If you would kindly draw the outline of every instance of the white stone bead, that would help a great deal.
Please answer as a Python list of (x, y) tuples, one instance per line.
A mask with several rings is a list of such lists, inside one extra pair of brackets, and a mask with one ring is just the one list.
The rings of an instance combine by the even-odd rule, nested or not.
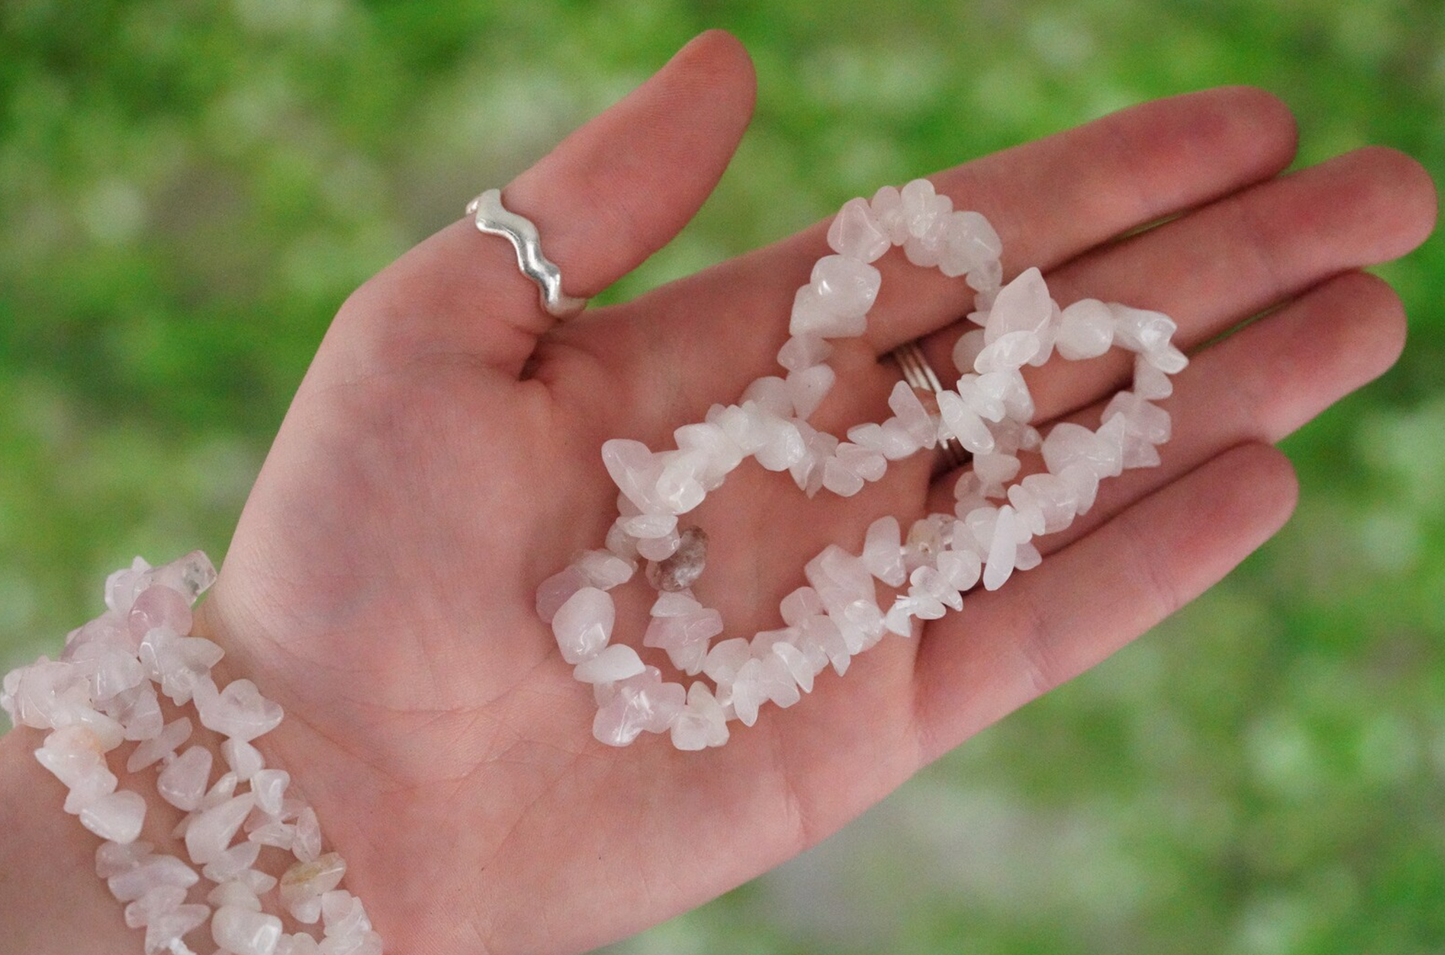
[(788, 708), (801, 700), (801, 693), (797, 682), (790, 672), (790, 668), (785, 658), (776, 652), (777, 646), (788, 646), (785, 640), (771, 645), (768, 653), (756, 659), (760, 664), (761, 686), (768, 700), (781, 708)]
[(932, 268), (939, 265), (941, 257), (945, 252), (949, 225), (947, 217), (951, 212), (951, 201), (945, 196), (937, 196), (935, 200), (935, 216), (922, 235), (909, 235), (903, 246), (906, 259), (914, 265), (924, 268)]
[(899, 189), (902, 206), (902, 216), (909, 236), (924, 236), (933, 226), (940, 215), (947, 216), (952, 209), (952, 203), (946, 196), (940, 197), (931, 182), (926, 179), (914, 179)]
[(985, 217), (975, 211), (955, 211), (949, 216), (947, 240), (939, 259), (939, 268), (946, 277), (957, 277), (998, 261), (1002, 250), (1002, 243), (992, 226)]
[(806, 565), (803, 573), (831, 616), (836, 620), (848, 606), (856, 601), (874, 602), (876, 591), (869, 571), (860, 559), (849, 554), (836, 545), (829, 545)]
[(781, 348), (777, 357), (779, 365), (791, 371), (800, 370), (818, 365), (826, 361), (832, 353), (834, 347), (825, 339), (815, 334), (804, 334), (790, 337)]
[(111, 700), (108, 706), (108, 713), (121, 722), (125, 732), (125, 739), (132, 741), (146, 741), (154, 738), (163, 730), (164, 720), (153, 685), (148, 680), (128, 691), (123, 692)]
[(615, 619), (615, 609), (612, 599), (607, 593), (592, 587), (584, 587), (576, 592), (558, 609), (552, 621), (552, 628), (563, 657), (567, 663), (576, 665), (594, 657), (609, 643)]
[(1060, 355), (1069, 360), (1082, 360), (1097, 357), (1108, 351), (1113, 342), (1115, 325), (1114, 317), (1108, 306), (1096, 299), (1082, 299), (1062, 309), (1060, 325), (1056, 336), (1055, 345)]
[(671, 729), (673, 744), (677, 749), (686, 750), (724, 745), (729, 737), (725, 712), (708, 687), (702, 681), (694, 681), (687, 690), (685, 711), (678, 716)]
[(807, 617), (823, 613), (825, 609), (821, 601), (811, 587), (805, 586), (796, 589), (783, 598), (780, 604), (780, 613), (787, 626), (797, 627)]
[(1166, 315), (1160, 312), (1136, 308), (1115, 303), (1108, 303), (1108, 308), (1115, 320), (1115, 339), (1123, 348), (1142, 353), (1151, 353), (1167, 347), (1177, 329), (1176, 323)]
[(199, 882), (199, 876), (180, 859), (169, 855), (150, 855), (131, 867), (107, 877), (107, 886), (112, 895), (120, 902), (129, 902), (138, 899), (158, 885), (173, 885), (186, 889)]
[(908, 224), (904, 216), (901, 194), (898, 188), (890, 185), (879, 188), (870, 201), (870, 209), (881, 230), (886, 234), (893, 245), (903, 245), (908, 235)]
[(152, 855), (154, 847), (151, 843), (139, 840), (126, 844), (104, 841), (96, 850), (95, 869), (97, 876), (103, 880), (107, 880), (116, 875), (133, 870), (141, 865), (143, 861)]
[(1099, 477), (1115, 477), (1122, 471), (1122, 458), (1117, 447), (1102, 439), (1093, 431), (1084, 426), (1069, 422), (1061, 422), (1053, 426), (1043, 443), (1042, 452), (1048, 470), (1055, 474), (1062, 474), (1063, 469), (1074, 463), (1086, 465)]
[[(915, 453), (923, 446), (921, 440), (903, 424), (901, 420), (895, 416), (890, 418), (881, 424), (876, 435), (879, 445), (877, 449), (888, 460), (899, 460), (910, 456)], [(858, 438), (854, 438), (850, 429), (849, 436), (862, 445)]]
[(185, 831), (185, 842), (188, 854), (193, 863), (204, 865), (219, 858), (229, 846), (232, 839), (255, 804), (254, 794), (246, 793), (229, 799), (198, 814)]
[(206, 901), (217, 907), (230, 906), (254, 912), (263, 911), (259, 896), (245, 883), (236, 879), (219, 884), (206, 895)]
[(996, 590), (1004, 584), (1014, 569), (1018, 543), (1014, 533), (1014, 512), (1011, 506), (1005, 505), (999, 508), (982, 579), (985, 589), (991, 591)]
[(1162, 409), (1132, 392), (1124, 391), (1116, 394), (1106, 407), (1102, 417), (1105, 422), (1116, 414), (1124, 414), (1129, 421), (1130, 427), (1145, 439), (1154, 444), (1166, 443), (1171, 436), (1170, 414)]
[[(815, 287), (830, 314), (847, 319), (865, 316), (873, 304), (881, 284), (881, 273), (873, 266), (842, 255), (831, 255), (820, 258), (811, 271), (810, 282)], [(823, 332), (824, 337), (837, 337)]]
[(149, 630), (141, 642), (137, 653), (149, 679), (160, 684), (162, 692), (179, 706), (191, 700), (196, 684), (203, 680), (225, 653), (217, 644), (203, 638), (177, 636), (166, 627)]
[(197, 808), (208, 787), (213, 758), (209, 751), (199, 746), (191, 746), (162, 770), (157, 778), (157, 789), (160, 796), (171, 805), (188, 812)]
[(1160, 348), (1148, 351), (1144, 356), (1148, 362), (1167, 374), (1173, 375), (1183, 370), (1189, 363), (1189, 358), (1178, 348), (1171, 343)]
[(1026, 364), (1039, 352), (1041, 345), (1038, 335), (1032, 332), (1019, 331), (1008, 333), (997, 338), (978, 355), (975, 361), (975, 368), (982, 374), (1015, 370)]
[(793, 412), (799, 418), (805, 420), (809, 418), (831, 389), (837, 377), (830, 366), (822, 364), (789, 373), (786, 380)]
[(199, 808), (200, 812), (213, 808), (230, 799), (234, 795), (240, 779), (232, 772), (227, 772), (220, 776), (202, 798)]
[(859, 336), (866, 327), (866, 314), (842, 315), (836, 313), (818, 285), (811, 282), (797, 289), (790, 312), (789, 331), (791, 336), (812, 335), (828, 338)]
[(197, 699), (197, 707), (202, 725), (226, 736), (249, 742), (275, 728), (281, 721), (284, 714), (281, 706), (261, 695), (253, 682), (246, 679), (238, 679), (229, 683), (214, 700)]
[(880, 451), (845, 442), (836, 446), (835, 455), (840, 465), (866, 481), (872, 482), (880, 480), (886, 472), (888, 462)]
[(974, 455), (973, 464), (974, 472), (982, 482), (985, 496), (991, 497), (1002, 496), (1004, 484), (1014, 478), (1020, 470), (1021, 462), (1016, 456), (999, 452)]
[(949, 582), (935, 566), (923, 565), (914, 569), (909, 578), (910, 587), (909, 596), (915, 598), (926, 597), (953, 609), (962, 609), (962, 600), (957, 588), (952, 587)]
[(131, 567), (115, 571), (107, 577), (104, 590), (106, 605), (111, 611), (122, 614), (128, 613), (137, 593), (145, 572), (151, 569), (149, 564), (138, 555), (133, 560)]
[(1038, 268), (1031, 267), (1022, 272), (1000, 290), (989, 312), (988, 322), (985, 328), (985, 339), (990, 344), (1009, 334), (1027, 332), (1038, 338), (1048, 326), (1055, 310), (1046, 285)]
[(1161, 371), (1141, 354), (1135, 358), (1132, 391), (1140, 397), (1149, 400), (1157, 400), (1167, 398), (1173, 393), (1173, 383), (1169, 376)]
[(211, 929), (213, 938), (217, 945), (234, 955), (273, 955), (282, 934), (282, 921), (275, 916), (257, 912), (234, 906), (221, 906), (212, 917)]
[(793, 643), (784, 640), (773, 644), (770, 651), (781, 660), (790, 678), (803, 693), (812, 692), (816, 672), (801, 649)]
[(1010, 486), (1007, 490), (1007, 498), (1014, 509), (1018, 525), (1026, 529), (1031, 536), (1045, 533), (1045, 518), (1042, 509), (1031, 490), (1021, 482)]
[(756, 721), (761, 704), (767, 701), (768, 695), (763, 683), (762, 662), (750, 656), (739, 669), (737, 674), (731, 684), (731, 702), (738, 719), (746, 726), (752, 726)]
[(956, 392), (945, 390), (936, 395), (940, 410), (941, 424), (940, 436), (950, 436), (958, 440), (962, 447), (971, 453), (986, 453), (994, 448), (994, 437), (982, 418), (978, 416)]
[(296, 831), (295, 826), (273, 820), (263, 823), (248, 831), (247, 836), (248, 843), (257, 846), (270, 846), (289, 851), (294, 849)]
[(807, 655), (815, 648), (822, 653), (840, 676), (844, 675), (849, 666), (852, 655), (844, 638), (841, 629), (832, 617), (824, 615), (817, 615), (805, 619), (799, 624), (800, 636), (798, 645)]
[(294, 824), (295, 832), (292, 850), (295, 857), (301, 862), (312, 862), (318, 860), (321, 856), (322, 839), (318, 820), (314, 809), (308, 806), (299, 810)]
[(716, 643), (708, 652), (702, 672), (717, 684), (731, 683), (735, 678), (740, 668), (752, 656), (749, 641), (744, 638), (733, 638)]
[(1096, 497), (1100, 479), (1100, 475), (1088, 465), (1080, 462), (1068, 464), (1057, 473), (1077, 498), (1075, 508), (1076, 514), (1084, 514), (1091, 508)]
[(536, 608), (539, 618), (550, 624), (558, 608), (578, 590), (591, 584), (586, 576), (575, 566), (570, 565), (563, 570), (547, 578), (539, 585), (536, 596)]
[(870, 573), (886, 584), (896, 587), (901, 586), (907, 578), (904, 566), (900, 524), (892, 515), (877, 519), (870, 524), (866, 532), (861, 561)]
[(145, 817), (146, 805), (144, 798), (137, 793), (126, 790), (120, 790), (90, 802), (79, 812), (79, 820), (84, 827), (104, 839), (120, 843), (133, 842), (139, 834)]
[(865, 486), (862, 478), (841, 463), (834, 457), (824, 462), (823, 477), (823, 486), (832, 492), (843, 497), (849, 497), (859, 492)]
[(674, 666), (690, 675), (700, 672), (704, 664), (710, 640), (723, 631), (722, 617), (716, 610), (698, 605), (696, 609), (681, 613), (658, 614), (654, 607), (654, 616), (644, 636), (644, 646), (657, 647), (665, 650)]
[(282, 802), (291, 778), (287, 771), (276, 769), (266, 769), (258, 772), (251, 782), (250, 791), (256, 795), (256, 807), (261, 811), (273, 817), (280, 817), (282, 810)]
[(180, 939), (204, 923), (211, 915), (210, 907), (200, 904), (190, 904), (181, 906), (154, 918), (147, 924), (143, 950), (148, 955), (157, 955), (167, 952), (177, 955), (186, 955), (189, 951)]
[(937, 569), (950, 586), (959, 591), (965, 591), (976, 585), (980, 578), (982, 566), (979, 556), (970, 550), (960, 551), (948, 550), (937, 555)]
[(644, 665), (635, 650), (623, 644), (607, 646), (596, 656), (578, 665), (574, 670), (574, 678), (582, 682), (591, 684), (618, 681), (644, 672)]
[(259, 751), (247, 741), (228, 737), (220, 746), (221, 754), (227, 765), (240, 781), (249, 781), (256, 772), (264, 767), (264, 761)]
[(708, 467), (708, 456), (701, 451), (685, 450), (659, 452), (654, 458), (660, 466), (655, 485), (655, 498), (667, 513), (676, 515), (687, 513), (699, 505), (706, 495), (702, 479)]
[(602, 457), (608, 473), (621, 492), (643, 513), (665, 513), (669, 510), (663, 505), (657, 494), (657, 482), (662, 470), (662, 464), (650, 450), (639, 441), (625, 439), (610, 439), (602, 445)]
[(835, 216), (827, 232), (827, 241), (830, 248), (837, 253), (865, 263), (871, 263), (883, 255), (891, 245), (890, 238), (879, 225), (867, 200), (860, 198), (854, 198), (845, 203)]
[(273, 955), (320, 955), (319, 943), (311, 936), (301, 931), (293, 934), (283, 935)]
[(720, 485), (725, 477), (739, 465), (745, 452), (720, 425), (710, 422), (700, 422), (679, 427), (673, 431), (675, 442), (680, 450), (700, 452), (706, 463), (698, 478), (709, 490)]
[(1026, 476), (1020, 485), (1031, 494), (1043, 517), (1043, 529), (1038, 533), (1053, 534), (1068, 527), (1077, 512), (1079, 495), (1063, 477), (1047, 472)]
[(636, 543), (639, 557), (651, 561), (660, 561), (665, 560), (674, 554), (682, 541), (675, 522), (672, 529), (658, 537), (639, 538)]
[[(585, 551), (574, 563), (591, 586), (605, 591), (620, 585), (630, 579), (635, 570), (635, 565), (604, 549)], [(644, 521), (654, 517), (650, 516), (629, 519), (633, 521)], [(668, 514), (663, 521), (670, 519), (675, 527), (676, 517)], [(638, 537), (659, 535), (641, 533), (632, 535)]]
[[(937, 436), (936, 425), (912, 386), (903, 380), (895, 384), (888, 400), (889, 407), (894, 413), (899, 424), (920, 447), (931, 448), (936, 444)], [(888, 430), (886, 421), (883, 429)]]
[(329, 938), (340, 938), (355, 937), (371, 930), (372, 926), (361, 901), (346, 890), (334, 889), (322, 894), (322, 911), (325, 935)]
[(963, 333), (955, 344), (952, 353), (952, 359), (955, 367), (960, 374), (974, 371), (976, 360), (986, 347), (985, 332), (980, 328)]
[(104, 764), (97, 764), (80, 777), (70, 788), (63, 806), (65, 812), (76, 816), (90, 805), (114, 792), (118, 782), (116, 776), (107, 769)]
[(42, 746), (34, 752), (37, 761), (68, 787), (73, 787), (97, 769), (105, 770), (106, 765), (102, 747), (92, 731), (83, 726), (65, 726), (48, 734)]
[(970, 410), (985, 420), (996, 422), (1004, 417), (1006, 409), (1003, 398), (1008, 389), (1008, 380), (1005, 376), (995, 373), (984, 375), (965, 373), (959, 379), (956, 390)]
[(658, 669), (649, 666), (644, 673), (616, 683), (616, 693), (600, 708), (594, 720), (594, 737), (607, 745), (622, 746), (628, 745), (643, 731), (658, 733), (667, 732), (685, 704), (685, 689), (679, 684), (662, 682)]
[(316, 921), (321, 911), (320, 901), (323, 895), (339, 886), (346, 871), (346, 864), (338, 854), (333, 852), (318, 856), (308, 861), (298, 861), (284, 872), (279, 881), (279, 894), (281, 905), (294, 917), (309, 924)]
[(187, 894), (184, 888), (171, 885), (161, 885), (153, 888), (138, 899), (128, 904), (124, 910), (125, 924), (130, 928), (140, 928), (168, 913), (173, 912), (183, 904)]
[(203, 867), (202, 874), (208, 880), (217, 883), (229, 882), (235, 879), (243, 872), (253, 867), (258, 859), (261, 846), (258, 842), (247, 841), (238, 844), (226, 850)]
[(991, 308), (1002, 283), (1002, 266), (998, 259), (989, 259), (969, 271), (966, 277), (967, 284), (978, 292), (976, 303), (981, 310)]
[(355, 938), (328, 938), (322, 942), (318, 949), (318, 955), (382, 955), (382, 943), (379, 935), (374, 932), (365, 932)]

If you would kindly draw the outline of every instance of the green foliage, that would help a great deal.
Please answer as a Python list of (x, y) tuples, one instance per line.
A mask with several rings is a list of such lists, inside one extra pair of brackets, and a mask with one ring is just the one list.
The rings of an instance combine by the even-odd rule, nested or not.
[[(628, 91), (697, 31), (722, 25), (745, 41), (760, 72), (758, 115), (717, 196), (676, 242), (606, 294), (621, 299), (804, 226), (848, 198), (1160, 95), (1225, 83), (1256, 83), (1280, 93), (1299, 114), (1304, 164), (1365, 143), (1392, 144), (1445, 174), (1445, 9), (1434, 0), (973, 0), (793, 0), (785, 3), (646, 0), (415, 3), (348, 0), (6, 0), (0, 13), (0, 664), (32, 657), (97, 609), (99, 578), (137, 553), (164, 560), (199, 545), (218, 557), (288, 401), (336, 306), (359, 282), (458, 212), (480, 185), (505, 182), (574, 126)], [(837, 837), (790, 865), (614, 950), (648, 952), (1298, 953), (1439, 951), (1445, 944), (1445, 657), (1445, 310), (1434, 295), (1445, 253), (1438, 241), (1382, 271), (1399, 289), (1411, 316), (1412, 340), (1398, 368), (1286, 442), (1303, 478), (1302, 508), (1282, 536), (1202, 600), (1102, 667), (986, 732)]]

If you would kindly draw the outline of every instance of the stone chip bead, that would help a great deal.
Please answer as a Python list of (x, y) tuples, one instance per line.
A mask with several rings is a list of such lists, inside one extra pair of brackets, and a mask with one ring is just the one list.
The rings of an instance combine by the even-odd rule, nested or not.
[(570, 664), (579, 664), (596, 656), (609, 642), (615, 620), (613, 599), (605, 592), (592, 587), (583, 587), (567, 599), (557, 611), (552, 620), (552, 629), (564, 660)]
[(232, 905), (222, 905), (212, 916), (211, 930), (213, 939), (222, 949), (235, 955), (273, 955), (282, 935), (282, 922), (278, 917)]

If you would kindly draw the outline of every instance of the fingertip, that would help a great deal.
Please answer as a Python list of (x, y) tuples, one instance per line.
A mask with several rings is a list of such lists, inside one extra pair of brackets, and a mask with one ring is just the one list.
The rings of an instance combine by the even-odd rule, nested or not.
[(1258, 528), (1264, 532), (1258, 539), (1257, 546), (1279, 531), (1287, 522), (1297, 506), (1300, 492), (1298, 476), (1293, 464), (1285, 454), (1273, 445), (1262, 442), (1248, 442), (1231, 449), (1215, 461), (1230, 468), (1240, 479), (1236, 481), (1243, 507), (1254, 520), (1241, 521), (1238, 526)]
[(1371, 145), (1356, 150), (1352, 155), (1364, 168), (1370, 181), (1379, 183), (1384, 194), (1381, 200), (1398, 206), (1400, 214), (1396, 234), (1398, 241), (1396, 255), (1402, 255), (1422, 244), (1433, 233), (1438, 217), (1438, 189), (1429, 171), (1413, 156), (1389, 146)]
[(1297, 151), (1299, 139), (1298, 121), (1288, 103), (1278, 95), (1262, 87), (1247, 85), (1235, 85), (1218, 88), (1228, 108), (1238, 114), (1244, 127), (1264, 137), (1273, 149), (1276, 160), (1282, 167), (1292, 161)]

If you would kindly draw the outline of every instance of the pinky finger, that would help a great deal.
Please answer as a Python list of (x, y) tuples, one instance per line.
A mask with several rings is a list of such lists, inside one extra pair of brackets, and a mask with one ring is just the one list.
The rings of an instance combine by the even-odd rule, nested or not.
[(1000, 590), (966, 597), (964, 612), (931, 623), (925, 631), (915, 662), (914, 711), (923, 762), (929, 762), (1025, 703), (1094, 666), (1214, 584), (1284, 526), (1298, 497), (1294, 470), (1284, 455), (1266, 444), (1247, 444), (1232, 448), (1142, 500), (1091, 533), (1047, 558), (1037, 570), (1018, 575)]

